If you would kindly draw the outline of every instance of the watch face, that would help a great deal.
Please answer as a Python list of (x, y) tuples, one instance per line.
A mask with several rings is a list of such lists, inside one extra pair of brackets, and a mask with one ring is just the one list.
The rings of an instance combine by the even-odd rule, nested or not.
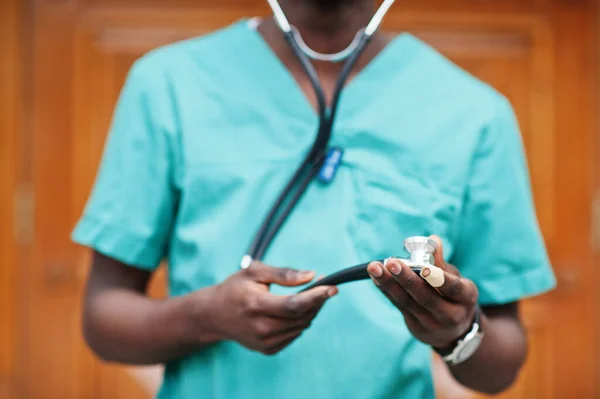
[(473, 338), (466, 342), (464, 342), (464, 345), (458, 353), (456, 357), (456, 363), (460, 363), (470, 358), (473, 354), (478, 348), (481, 342), (482, 338), (482, 334), (476, 334)]

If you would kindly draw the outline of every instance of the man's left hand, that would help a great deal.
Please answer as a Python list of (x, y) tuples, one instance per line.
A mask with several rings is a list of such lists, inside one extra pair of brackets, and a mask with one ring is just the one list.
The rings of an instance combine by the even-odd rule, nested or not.
[(444, 261), (442, 245), (440, 238), (436, 236), (430, 236), (438, 245), (438, 249), (434, 252), (435, 265), (444, 271), (444, 284), (436, 290), (417, 274), (401, 261), (397, 259), (390, 259), (385, 266), (379, 262), (372, 262), (368, 267), (368, 271), (375, 284), (402, 313), (409, 330), (417, 339), (438, 349), (446, 349), (454, 347), (458, 339), (462, 338), (470, 329), (474, 320), (474, 316), (478, 298), (478, 289), (472, 281), (461, 277), (457, 269)]

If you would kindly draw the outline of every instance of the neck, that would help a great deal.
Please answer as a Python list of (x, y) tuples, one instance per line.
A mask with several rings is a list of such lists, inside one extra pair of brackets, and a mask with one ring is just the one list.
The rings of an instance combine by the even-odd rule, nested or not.
[(324, 53), (334, 53), (345, 49), (353, 40), (357, 32), (368, 24), (375, 11), (375, 1), (371, 0), (281, 0), (280, 4), (291, 24), (297, 28), (306, 44), (316, 51)]

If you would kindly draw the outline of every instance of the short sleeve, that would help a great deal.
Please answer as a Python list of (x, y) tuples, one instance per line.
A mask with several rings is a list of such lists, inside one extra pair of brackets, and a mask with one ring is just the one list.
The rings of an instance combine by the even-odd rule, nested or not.
[(477, 149), (474, 156), (465, 195), (465, 204), (461, 217), (459, 234), (452, 260), (464, 276), (474, 281), (479, 289), (481, 305), (492, 305), (513, 302), (526, 297), (543, 293), (554, 288), (556, 283), (536, 216), (524, 148), (515, 114), (509, 102), (503, 97), (491, 121), (481, 133)]
[(162, 99), (168, 93), (161, 93), (159, 79), (151, 73), (149, 68), (138, 61), (130, 70), (116, 106), (98, 174), (83, 215), (73, 231), (72, 238), (76, 242), (129, 265), (149, 270), (156, 268), (165, 255), (177, 201), (177, 191), (174, 184), (174, 138), (165, 121), (166, 110)]

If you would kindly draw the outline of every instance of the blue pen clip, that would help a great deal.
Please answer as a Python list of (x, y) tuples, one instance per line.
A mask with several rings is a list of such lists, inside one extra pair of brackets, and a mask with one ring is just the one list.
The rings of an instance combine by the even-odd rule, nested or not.
[(327, 184), (332, 182), (338, 169), (341, 164), (343, 156), (343, 149), (338, 147), (331, 147), (328, 151), (327, 156), (317, 176), (317, 180), (322, 183)]

